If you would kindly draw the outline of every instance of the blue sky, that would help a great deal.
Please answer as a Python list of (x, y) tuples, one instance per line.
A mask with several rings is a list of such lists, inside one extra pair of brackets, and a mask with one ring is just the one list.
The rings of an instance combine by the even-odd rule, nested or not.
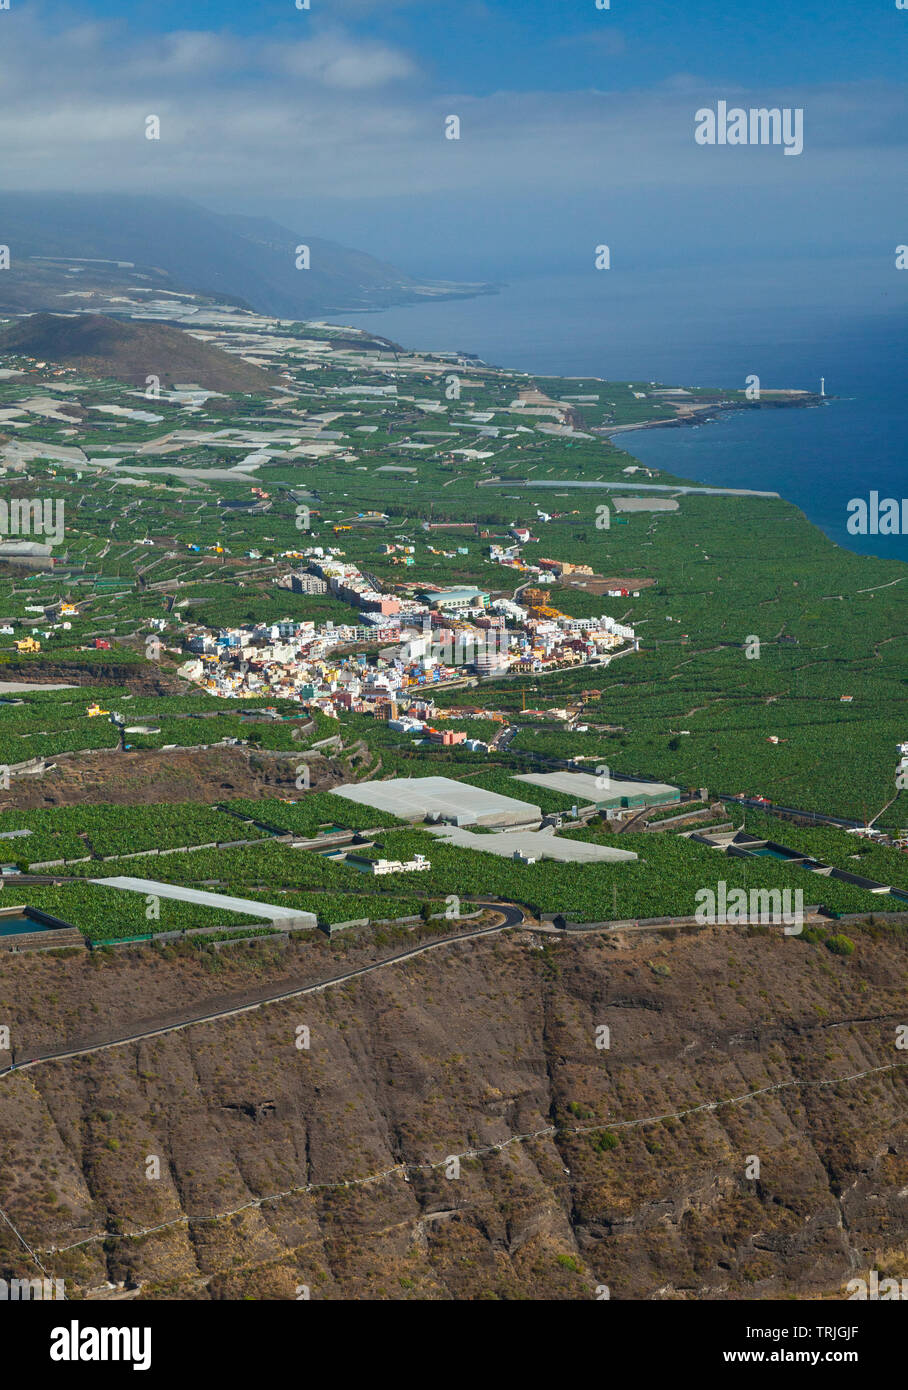
[[(251, 36), (269, 32), (289, 39), (303, 28), (342, 23), (362, 35), (404, 45), (448, 88), (483, 94), (499, 88), (565, 90), (607, 82), (619, 88), (662, 79), (679, 71), (702, 72), (738, 82), (806, 83), (888, 78), (895, 82), (904, 79), (908, 26), (892, 0), (801, 0), (746, 3), (742, 0), (614, 0), (609, 11), (598, 11), (593, 1), (505, 0), (501, 3), (460, 0), (313, 0), (309, 11), (296, 11), (292, 0), (130, 0), (129, 29), (157, 34), (175, 29), (226, 29)], [(91, 1), (70, 7), (70, 13), (117, 19), (125, 13), (120, 0)], [(598, 47), (607, 38), (619, 39), (620, 51), (610, 54)]]
[[(297, 11), (292, 0), (129, 0), (13, 0), (10, 12), (0, 12), (0, 77), (4, 185), (9, 188), (151, 192), (189, 197), (215, 209), (274, 217), (298, 233), (333, 237), (414, 271), (446, 278), (498, 279), (584, 268), (596, 243), (610, 243), (616, 263), (635, 269), (739, 264), (747, 275), (783, 262), (881, 265), (908, 236), (904, 183), (908, 114), (903, 74), (908, 53), (908, 15), (892, 1), (764, 0), (613, 0), (609, 11), (563, 0), (312, 0), (310, 11)], [(746, 105), (804, 108), (805, 152), (789, 159), (777, 148), (698, 148), (693, 137), (695, 111), (721, 98)], [(460, 142), (444, 141), (443, 120), (453, 112), (463, 121)], [(159, 143), (144, 140), (145, 120), (152, 112), (162, 119)]]
[[(303, 28), (342, 23), (358, 33), (405, 46), (447, 87), (483, 95), (502, 87), (566, 90), (605, 83), (618, 89), (667, 78), (680, 70), (721, 76), (733, 82), (804, 83), (888, 78), (899, 82), (905, 74), (907, 16), (895, 10), (894, 0), (761, 0), (614, 0), (609, 11), (597, 11), (594, 1), (533, 0), (484, 3), (470, 0), (312, 0), (309, 12), (297, 12), (292, 0), (130, 0), (129, 28), (157, 34), (175, 29), (228, 29), (239, 34), (272, 34), (289, 39)], [(121, 0), (92, 0), (70, 8), (70, 13), (117, 19), (124, 17)], [(608, 39), (618, 40), (609, 53)]]

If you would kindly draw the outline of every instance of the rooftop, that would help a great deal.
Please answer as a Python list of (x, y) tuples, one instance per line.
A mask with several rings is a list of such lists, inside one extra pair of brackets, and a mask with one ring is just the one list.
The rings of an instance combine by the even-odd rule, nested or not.
[(541, 812), (538, 806), (444, 777), (430, 776), (351, 784), (333, 789), (332, 794), (388, 812), (406, 820), (417, 820), (433, 813), (461, 824), (484, 822), (524, 822), (541, 819)]
[(478, 835), (457, 826), (430, 827), (431, 833), (438, 835), (447, 843), (511, 859), (518, 852), (528, 857), (578, 863), (605, 862), (628, 862), (636, 860), (638, 856), (634, 852), (574, 839), (557, 837), (553, 829), (506, 831), (490, 835)]
[(626, 797), (660, 798), (677, 794), (678, 788), (662, 783), (619, 779), (606, 775), (599, 777), (591, 773), (562, 771), (548, 773), (516, 774), (514, 780), (561, 792), (587, 804), (594, 804)]

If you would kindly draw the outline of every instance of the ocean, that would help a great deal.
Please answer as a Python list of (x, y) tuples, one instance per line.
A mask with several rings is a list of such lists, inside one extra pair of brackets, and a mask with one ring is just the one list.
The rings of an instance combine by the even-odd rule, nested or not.
[(757, 374), (763, 388), (788, 387), (819, 391), (822, 376), (829, 403), (820, 408), (739, 412), (691, 429), (652, 429), (617, 436), (616, 442), (646, 464), (707, 484), (773, 489), (795, 504), (836, 543), (858, 552), (908, 560), (908, 535), (851, 535), (846, 528), (849, 500), (908, 496), (908, 394), (905, 389), (906, 320), (899, 281), (897, 294), (886, 281), (849, 276), (833, 295), (833, 278), (801, 286), (797, 277), (780, 274), (776, 295), (731, 267), (722, 272), (640, 274), (609, 279), (609, 273), (524, 279), (505, 285), (497, 295), (336, 317), (396, 340), (407, 348), (458, 350), (477, 354), (488, 363), (530, 373), (660, 382), (665, 385), (743, 388), (748, 375)]

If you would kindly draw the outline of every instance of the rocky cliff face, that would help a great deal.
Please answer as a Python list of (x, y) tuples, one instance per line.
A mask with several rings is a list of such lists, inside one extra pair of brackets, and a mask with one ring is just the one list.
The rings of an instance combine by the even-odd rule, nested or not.
[[(849, 959), (794, 939), (717, 927), (678, 937), (547, 938), (523, 930), (439, 950), (329, 989), (225, 1020), (0, 1078), (0, 1204), (49, 1269), (75, 1290), (140, 1282), (140, 1297), (221, 1298), (596, 1298), (607, 1285), (612, 1298), (840, 1297), (844, 1281), (870, 1266), (897, 1276), (908, 1272), (906, 1062), (895, 1035), (904, 1017), (908, 935), (869, 926), (849, 930), (858, 948)], [(120, 1029), (267, 983), (301, 983), (374, 957), (375, 947), (300, 943), (207, 956), (134, 952), (104, 960), (21, 956), (0, 961), (0, 1014), (27, 1047)], [(30, 1272), (11, 1232), (3, 1227), (2, 1274)]]

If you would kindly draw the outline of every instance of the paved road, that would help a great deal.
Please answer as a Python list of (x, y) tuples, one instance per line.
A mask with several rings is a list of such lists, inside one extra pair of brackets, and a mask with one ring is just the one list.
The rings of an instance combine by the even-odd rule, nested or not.
[(478, 905), (500, 914), (505, 920), (490, 927), (477, 928), (438, 940), (423, 943), (353, 970), (290, 989), (273, 992), (263, 989), (249, 991), (242, 1003), (207, 1013), (191, 1013), (172, 1023), (138, 1032), (119, 1035), (86, 1046), (55, 1049), (40, 1052), (0, 1070), (2, 1076), (47, 1062), (63, 1060), (86, 1055), (181, 1030), (198, 1024), (216, 1021), (259, 1009), (263, 1005), (312, 994), (359, 977), (373, 973), (390, 965), (404, 962), (429, 951), (441, 948), (455, 942), (496, 934), (523, 923), (525, 919), (523, 909), (510, 904), (486, 902)]
[(0, 681), (0, 695), (4, 696), (12, 694), (27, 693), (37, 691), (52, 691), (77, 689), (77, 686), (70, 684), (32, 682), (24, 681)]

